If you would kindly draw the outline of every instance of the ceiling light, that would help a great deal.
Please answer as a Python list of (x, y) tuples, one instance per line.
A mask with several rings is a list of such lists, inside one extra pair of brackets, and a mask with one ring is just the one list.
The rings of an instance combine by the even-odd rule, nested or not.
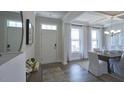
[(103, 33), (109, 35), (109, 31), (106, 31)]
[(122, 31), (120, 30), (115, 31), (118, 33), (119, 33)]
[(114, 30), (110, 30), (111, 34), (112, 33), (116, 32)]
[(113, 17), (111, 17), (111, 30), (109, 31), (104, 31), (104, 34), (108, 35), (113, 36), (116, 34), (121, 32), (121, 30), (113, 30), (112, 27), (112, 23)]

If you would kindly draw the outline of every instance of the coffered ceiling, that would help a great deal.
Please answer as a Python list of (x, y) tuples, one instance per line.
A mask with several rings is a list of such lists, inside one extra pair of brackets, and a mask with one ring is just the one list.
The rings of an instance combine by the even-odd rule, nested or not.
[[(64, 21), (73, 22), (79, 22), (83, 24), (84, 22), (84, 24), (86, 23), (90, 25), (102, 26), (106, 27), (111, 25), (111, 21), (113, 25), (114, 24), (117, 24), (124, 23), (124, 11), (37, 11), (35, 12), (36, 16), (38, 16), (51, 18), (60, 19), (64, 19)], [(113, 20), (110, 19), (113, 17)]]
[[(72, 21), (80, 21), (89, 23), (89, 25), (103, 26), (106, 27), (111, 25), (111, 21), (113, 26), (113, 24), (117, 24), (124, 23), (124, 12), (122, 11), (88, 11), (84, 12)], [(113, 16), (113, 20), (112, 18)]]

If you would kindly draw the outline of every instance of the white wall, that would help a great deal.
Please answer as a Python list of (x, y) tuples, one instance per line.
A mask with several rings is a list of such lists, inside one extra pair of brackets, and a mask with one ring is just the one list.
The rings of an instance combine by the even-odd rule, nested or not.
[[(23, 45), (21, 50), (23, 53), (23, 50), (26, 54), (26, 59), (30, 58), (31, 57), (35, 57), (35, 53), (34, 55), (35, 51), (34, 49), (35, 47), (35, 15), (33, 11), (23, 11), (23, 15), (24, 25), (24, 32)], [(33, 43), (32, 45), (26, 45), (26, 19), (29, 19), (34, 27), (34, 33), (33, 38), (34, 36), (33, 40), (34, 38)]]
[(41, 45), (42, 47), (41, 40), (42, 35), (41, 32), (41, 26), (42, 22), (44, 24), (54, 24), (58, 26), (57, 29), (58, 29), (57, 32), (57, 61), (60, 62), (62, 61), (62, 21), (59, 19), (48, 18), (42, 17), (36, 17), (36, 28), (35, 39), (36, 43), (35, 44), (35, 55), (36, 59), (42, 63), (43, 63), (42, 60), (42, 49)]
[[(25, 71), (26, 73), (25, 63), (26, 59), (25, 61), (25, 53), (21, 54), (17, 56), (14, 58), (13, 58), (7, 62), (1, 65), (0, 66), (0, 82), (25, 82), (26, 80), (26, 75)], [(9, 56), (9, 57), (14, 54), (10, 54), (10, 55), (2, 55), (8, 57)]]
[(68, 23), (64, 23), (63, 21), (62, 28), (62, 52), (63, 64), (67, 64), (69, 53), (69, 33), (70, 31), (68, 30), (71, 30), (71, 25)]
[(89, 51), (91, 47), (90, 48), (91, 42), (90, 43), (91, 39), (89, 38), (91, 38), (90, 34), (90, 30), (92, 30), (88, 27), (83, 27), (83, 31), (84, 29), (83, 34), (83, 58), (86, 59), (88, 58), (88, 51)]

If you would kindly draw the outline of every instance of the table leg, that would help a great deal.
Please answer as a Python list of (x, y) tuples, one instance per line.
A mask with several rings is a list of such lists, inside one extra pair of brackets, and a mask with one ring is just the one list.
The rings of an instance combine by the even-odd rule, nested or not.
[(107, 66), (108, 70), (108, 73), (111, 73), (111, 70), (109, 60), (107, 63), (108, 68)]

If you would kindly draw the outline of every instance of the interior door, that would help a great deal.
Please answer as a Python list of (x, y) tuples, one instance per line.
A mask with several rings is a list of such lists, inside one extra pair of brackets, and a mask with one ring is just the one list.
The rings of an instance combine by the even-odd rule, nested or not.
[(56, 62), (57, 46), (57, 44), (56, 35), (57, 35), (56, 31), (50, 30), (42, 30), (42, 59), (43, 63), (51, 63)]
[[(7, 51), (8, 52), (17, 52), (19, 50), (22, 36), (22, 29), (20, 28), (12, 27), (14, 28), (10, 27), (8, 28), (7, 29), (7, 47), (6, 45), (7, 49), (6, 47)], [(16, 38), (16, 39), (15, 40), (15, 38)]]

